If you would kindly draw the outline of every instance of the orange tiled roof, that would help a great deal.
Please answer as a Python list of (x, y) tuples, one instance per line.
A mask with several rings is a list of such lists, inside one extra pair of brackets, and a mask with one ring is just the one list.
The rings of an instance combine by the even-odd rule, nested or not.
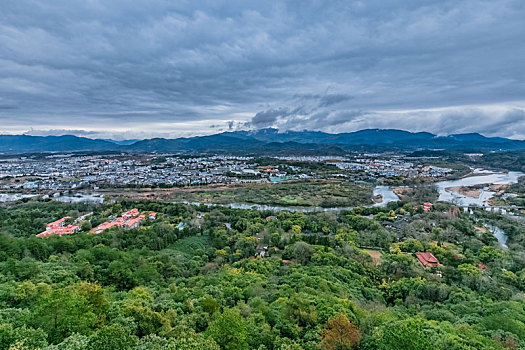
[(432, 253), (428, 252), (420, 252), (416, 253), (417, 260), (419, 260), (421, 264), (425, 266), (436, 267), (440, 265), (439, 262)]

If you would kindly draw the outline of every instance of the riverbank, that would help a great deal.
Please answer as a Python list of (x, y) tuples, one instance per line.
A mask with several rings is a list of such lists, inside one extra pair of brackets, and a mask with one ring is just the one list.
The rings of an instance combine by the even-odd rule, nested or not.
[(520, 172), (507, 172), (497, 173), (476, 169), (476, 175), (463, 178), (458, 180), (444, 181), (436, 183), (439, 194), (438, 200), (457, 204), (463, 206), (477, 205), (481, 207), (490, 205), (490, 200), (506, 186), (517, 183), (519, 177), (525, 176), (525, 174)]
[(481, 193), (481, 189), (476, 187), (470, 186), (457, 186), (453, 187), (447, 187), (446, 190), (450, 192), (451, 191), (453, 191), (465, 196), (473, 198), (479, 198), (479, 197)]

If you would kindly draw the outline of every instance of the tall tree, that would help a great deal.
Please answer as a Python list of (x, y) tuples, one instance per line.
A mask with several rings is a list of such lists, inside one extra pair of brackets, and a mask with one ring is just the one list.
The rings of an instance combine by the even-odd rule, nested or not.
[(208, 335), (215, 340), (215, 341), (222, 349), (229, 350), (245, 350), (249, 349), (247, 341), (246, 328), (244, 321), (241, 315), (236, 310), (227, 309), (216, 318), (211, 324), (207, 331)]
[(359, 344), (360, 338), (360, 333), (358, 327), (351, 322), (345, 314), (340, 313), (328, 321), (325, 327), (321, 332), (323, 339), (320, 347), (324, 350), (347, 350), (355, 348)]

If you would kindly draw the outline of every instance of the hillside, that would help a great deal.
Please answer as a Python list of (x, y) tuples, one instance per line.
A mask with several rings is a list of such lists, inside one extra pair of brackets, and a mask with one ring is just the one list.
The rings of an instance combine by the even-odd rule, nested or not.
[(104, 151), (117, 150), (118, 146), (111, 142), (101, 140), (97, 140), (69, 135), (59, 136), (40, 136), (18, 135), (0, 135), (0, 152), (7, 153), (45, 152), (90, 151)]
[[(522, 256), (525, 228), (518, 221), (480, 210), (477, 221), (467, 214), (447, 215), (452, 206), (441, 204), (426, 214), (412, 203), (393, 203), (387, 208), (364, 208), (338, 213), (298, 213), (200, 207), (147, 201), (136, 202), (126, 201), (102, 204), (67, 204), (50, 201), (29, 201), (0, 208), (0, 276), (0, 344), (3, 349), (79, 350), (84, 349), (119, 350), (173, 349), (190, 350), (321, 350), (343, 349), (366, 350), (490, 350), (523, 349), (525, 338), (525, 305), (523, 301), (525, 266)], [(114, 227), (97, 234), (89, 234), (92, 228), (110, 219), (108, 215), (119, 213), (136, 207), (138, 212), (156, 211), (156, 219), (144, 219), (137, 228)], [(35, 237), (47, 224), (67, 215), (78, 216), (85, 213), (79, 232), (64, 236)], [(508, 249), (502, 248), (492, 234), (482, 227), (484, 223), (502, 227), (508, 235)], [(437, 260), (438, 266), (425, 264)]]
[(292, 131), (280, 132), (276, 129), (260, 129), (262, 130), (227, 132), (213, 135), (171, 139), (157, 138), (118, 143), (114, 141), (92, 139), (68, 135), (58, 136), (0, 135), (0, 152), (12, 154), (31, 152), (110, 151), (145, 153), (157, 152), (162, 153), (218, 153), (272, 155), (298, 154), (302, 155), (325, 154), (338, 155), (350, 151), (408, 151), (441, 149), (446, 150), (488, 151), (517, 150), (525, 149), (525, 141), (485, 136), (478, 134), (461, 134), (445, 136), (438, 136), (424, 132), (413, 133), (401, 130), (368, 129), (349, 133), (332, 134), (315, 131)]
[(525, 149), (525, 141), (494, 137), (486, 137), (478, 133), (460, 134), (455, 134), (447, 136), (439, 136), (426, 132), (420, 132), (414, 133), (402, 130), (388, 129), (369, 129), (348, 133), (332, 134), (314, 131), (292, 131), (280, 132), (276, 129), (263, 129), (254, 131), (242, 131), (223, 133), (230, 136), (247, 139), (252, 138), (268, 142), (286, 142), (290, 141), (304, 143), (311, 143), (337, 145), (349, 149), (353, 149), (357, 146), (371, 146), (401, 149), (473, 149), (502, 150)]

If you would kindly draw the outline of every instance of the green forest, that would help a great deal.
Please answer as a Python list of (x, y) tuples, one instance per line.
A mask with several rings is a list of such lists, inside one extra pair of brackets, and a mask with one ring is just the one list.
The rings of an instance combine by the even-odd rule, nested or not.
[[(426, 214), (417, 203), (397, 202), (382, 208), (358, 208), (337, 213), (270, 212), (143, 201), (139, 202), (123, 201), (106, 204), (69, 204), (39, 200), (27, 200), (0, 208), (0, 349), (68, 349), (199, 349), (256, 350), (429, 349), (525, 349), (525, 228), (523, 222), (492, 213), (466, 214), (447, 204), (438, 203)], [(130, 208), (158, 212), (157, 219), (145, 219), (137, 229), (112, 228), (99, 234), (89, 234), (91, 228)], [(87, 214), (79, 233), (67, 236), (35, 237), (50, 222), (65, 216), (75, 218)], [(508, 236), (508, 249), (503, 249), (483, 223), (502, 226)], [(431, 252), (439, 261), (439, 267), (424, 267), (415, 256), (420, 252)]]

